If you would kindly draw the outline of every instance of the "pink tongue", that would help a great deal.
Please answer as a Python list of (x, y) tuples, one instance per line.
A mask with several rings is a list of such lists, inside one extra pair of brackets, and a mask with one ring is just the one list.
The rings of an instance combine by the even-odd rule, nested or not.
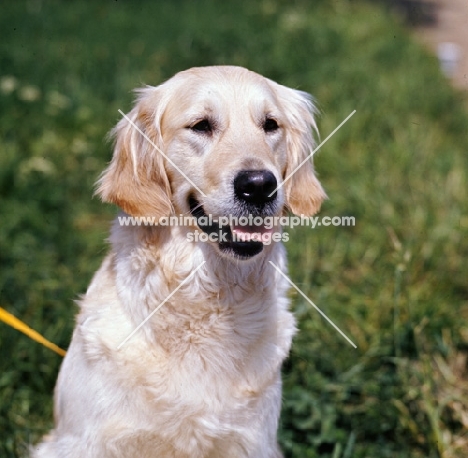
[(270, 242), (270, 235), (273, 231), (273, 228), (268, 229), (263, 226), (248, 226), (232, 225), (231, 229), (233, 236), (233, 241), (244, 242), (253, 241), (266, 242)]

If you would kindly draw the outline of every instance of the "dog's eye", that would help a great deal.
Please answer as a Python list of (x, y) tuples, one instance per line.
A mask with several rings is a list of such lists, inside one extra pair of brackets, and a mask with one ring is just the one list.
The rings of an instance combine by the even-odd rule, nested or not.
[(263, 124), (263, 130), (267, 133), (273, 132), (277, 130), (279, 128), (278, 124), (276, 120), (272, 118), (266, 118)]
[(196, 132), (203, 133), (211, 133), (212, 131), (212, 126), (209, 120), (205, 119), (204, 119), (191, 126), (190, 129)]

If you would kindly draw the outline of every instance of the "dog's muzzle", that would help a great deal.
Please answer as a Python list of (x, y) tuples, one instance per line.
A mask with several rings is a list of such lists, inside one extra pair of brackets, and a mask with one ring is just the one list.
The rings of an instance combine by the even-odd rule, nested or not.
[[(224, 253), (242, 259), (248, 259), (260, 253), (264, 247), (262, 241), (269, 237), (273, 229), (260, 225), (245, 225), (237, 224), (221, 226), (218, 222), (209, 218), (202, 205), (192, 194), (188, 201), (192, 216), (196, 218), (199, 228), (207, 234), (218, 234), (218, 248)], [(232, 215), (238, 218), (251, 216), (256, 217), (272, 216), (277, 213), (277, 180), (273, 173), (267, 170), (244, 170), (237, 173), (233, 182), (235, 208)]]

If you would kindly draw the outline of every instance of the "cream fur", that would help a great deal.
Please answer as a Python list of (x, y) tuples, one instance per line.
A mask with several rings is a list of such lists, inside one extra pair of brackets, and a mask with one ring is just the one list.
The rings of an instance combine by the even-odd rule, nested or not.
[[(285, 249), (279, 242), (266, 246), (261, 253), (245, 261), (220, 253), (216, 244), (187, 242), (188, 227), (122, 227), (116, 221), (110, 234), (111, 250), (79, 303), (80, 309), (72, 341), (60, 371), (55, 393), (55, 429), (33, 451), (33, 458), (157, 458), (280, 458), (276, 438), (281, 399), (280, 366), (288, 354), (295, 329), (294, 318), (288, 310), (287, 282), (268, 262), (272, 261), (286, 273)], [(184, 71), (159, 87), (143, 89), (130, 117), (173, 162), (169, 163), (122, 120), (115, 129), (116, 143), (113, 160), (100, 180), (98, 191), (105, 201), (114, 202), (131, 215), (164, 216), (171, 212), (188, 214), (187, 195), (195, 192), (208, 214), (223, 215), (232, 212), (232, 178), (237, 170), (254, 167), (270, 169), (280, 181), (312, 151), (313, 106), (305, 94), (279, 85), (256, 74), (237, 67), (208, 67)], [(325, 195), (309, 164), (305, 164), (295, 179), (278, 192), (278, 214), (288, 207), (297, 213), (316, 213)], [(218, 134), (203, 138), (186, 127), (200, 116), (209, 115), (217, 121)], [(127, 343), (117, 350), (120, 343), (205, 260), (204, 264)], [(264, 114), (274, 114), (281, 129), (268, 137), (257, 125)], [(174, 163), (207, 195), (204, 199), (174, 167)]]

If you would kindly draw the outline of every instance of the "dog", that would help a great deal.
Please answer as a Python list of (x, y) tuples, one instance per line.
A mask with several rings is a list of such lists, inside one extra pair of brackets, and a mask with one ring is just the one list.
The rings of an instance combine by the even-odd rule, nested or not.
[[(214, 66), (184, 70), (159, 86), (140, 89), (134, 108), (119, 121), (113, 132), (115, 140), (113, 159), (98, 181), (97, 192), (104, 202), (116, 204), (122, 211), (110, 231), (111, 250), (79, 303), (80, 309), (70, 346), (60, 370), (55, 391), (55, 428), (32, 452), (33, 458), (162, 458), (282, 458), (276, 437), (281, 403), (281, 365), (289, 352), (296, 322), (288, 308), (285, 247), (273, 237), (282, 228), (253, 224), (249, 218), (315, 214), (326, 196), (308, 158), (313, 149), (316, 110), (309, 94), (279, 84), (247, 69), (231, 66)], [(190, 224), (122, 224), (123, 218), (151, 217), (160, 222), (171, 215), (189, 216)], [(240, 221), (222, 225), (221, 218), (229, 216)]]

